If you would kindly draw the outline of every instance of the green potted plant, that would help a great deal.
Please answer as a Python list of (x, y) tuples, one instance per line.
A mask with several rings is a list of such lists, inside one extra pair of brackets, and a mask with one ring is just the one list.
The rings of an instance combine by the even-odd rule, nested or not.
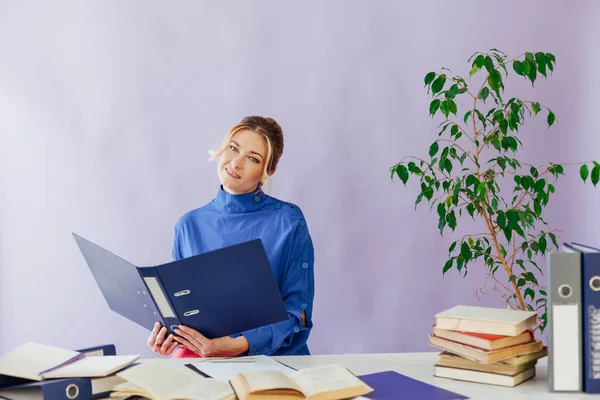
[(444, 274), (453, 268), (466, 277), (468, 265), (477, 263), (486, 270), (486, 282), (484, 286), (493, 291), (513, 309), (536, 311), (541, 313), (538, 327), (543, 331), (547, 322), (546, 311), (546, 288), (539, 284), (539, 276), (543, 271), (535, 260), (535, 255), (546, 255), (552, 245), (558, 249), (555, 230), (550, 230), (542, 214), (556, 188), (553, 184), (563, 173), (566, 165), (578, 165), (581, 179), (585, 182), (589, 178), (595, 187), (600, 177), (600, 163), (593, 161), (571, 164), (550, 162), (542, 166), (535, 166), (518, 159), (517, 155), (522, 148), (520, 130), (528, 119), (543, 114), (549, 127), (555, 124), (557, 118), (551, 109), (537, 102), (515, 98), (503, 99), (505, 81), (509, 73), (518, 75), (534, 84), (538, 77), (551, 75), (557, 62), (553, 54), (547, 53), (525, 53), (511, 60), (500, 50), (492, 49), (486, 53), (476, 53), (468, 60), (471, 64), (470, 77), (483, 75), (483, 82), (476, 86), (459, 76), (452, 76), (448, 69), (428, 73), (423, 80), (432, 100), (429, 105), (429, 115), (433, 117), (441, 113), (444, 119), (439, 128), (438, 137), (429, 147), (429, 159), (407, 155), (391, 168), (392, 180), (396, 175), (405, 186), (411, 175), (419, 180), (421, 190), (416, 199), (415, 207), (424, 199), (437, 210), (440, 235), (448, 226), (453, 232), (464, 213), (485, 226), (484, 233), (468, 234), (452, 243), (448, 250), (448, 259), (441, 269)]

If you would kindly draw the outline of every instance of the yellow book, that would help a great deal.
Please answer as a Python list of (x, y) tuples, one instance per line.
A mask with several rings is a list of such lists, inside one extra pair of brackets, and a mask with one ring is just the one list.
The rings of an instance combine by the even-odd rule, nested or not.
[(535, 375), (535, 367), (533, 366), (513, 376), (496, 374), (487, 372), (476, 371), (464, 369), (453, 368), (436, 365), (434, 368), (434, 376), (444, 378), (473, 382), (489, 384), (501, 386), (512, 387), (516, 386), (529, 379), (533, 378)]
[(512, 365), (501, 363), (503, 362), (498, 363), (484, 364), (464, 358), (460, 356), (445, 352), (442, 352), (436, 365), (440, 366), (478, 371), (512, 376), (522, 372), (536, 364), (537, 360), (530, 361), (527, 363), (520, 365)]
[(543, 345), (541, 341), (535, 341), (528, 343), (492, 351), (488, 351), (468, 346), (431, 335), (429, 341), (431, 345), (480, 363), (487, 364), (502, 361), (520, 355), (537, 352), (543, 349)]

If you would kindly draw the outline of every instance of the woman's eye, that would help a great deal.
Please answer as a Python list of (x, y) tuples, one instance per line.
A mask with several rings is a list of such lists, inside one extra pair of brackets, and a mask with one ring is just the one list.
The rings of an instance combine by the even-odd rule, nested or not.
[(250, 160), (255, 163), (259, 163), (259, 160), (253, 157), (250, 157)]
[(235, 151), (233, 152), (237, 151), (237, 148), (235, 146), (231, 145), (230, 146), (230, 150)]

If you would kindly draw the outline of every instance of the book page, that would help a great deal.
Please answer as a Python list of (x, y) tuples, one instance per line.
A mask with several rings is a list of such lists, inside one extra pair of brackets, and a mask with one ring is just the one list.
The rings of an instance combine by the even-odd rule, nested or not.
[[(206, 359), (198, 362), (194, 362), (193, 366), (214, 379), (223, 380), (231, 380), (235, 374), (240, 373), (244, 374), (252, 371), (267, 370), (278, 370), (289, 376), (297, 371), (292, 368), (286, 366), (267, 356), (261, 355), (260, 356), (242, 357), (237, 357), (229, 361), (226, 359)], [(241, 360), (248, 359), (248, 363)]]
[(444, 318), (461, 319), (483, 321), (494, 322), (512, 325), (517, 325), (537, 314), (535, 312), (516, 310), (486, 307), (458, 305), (435, 315), (436, 318)]
[(17, 348), (4, 356), (0, 357), (0, 374), (39, 381), (42, 379), (40, 374), (46, 371), (81, 357), (80, 353), (55, 347), (29, 342)]
[(235, 393), (228, 381), (224, 381), (212, 379), (199, 379), (174, 393), (172, 397), (173, 398), (185, 400), (210, 400), (231, 399), (235, 398)]
[(128, 356), (99, 356), (87, 357), (67, 365), (44, 374), (43, 375), (44, 379), (55, 378), (86, 377), (103, 377), (115, 372), (131, 364), (137, 360), (140, 356), (134, 355)]
[(154, 359), (129, 368), (117, 374), (119, 376), (149, 392), (154, 398), (161, 399), (168, 399), (175, 393), (186, 386), (199, 380), (204, 380), (205, 378), (183, 365), (174, 363), (167, 360)]
[(243, 376), (245, 377), (251, 392), (275, 389), (289, 389), (301, 391), (299, 387), (292, 381), (282, 371), (270, 370), (260, 370), (244, 373)]
[(339, 363), (330, 365), (310, 368), (301, 370), (292, 375), (291, 379), (301, 388), (306, 397), (312, 396), (318, 393), (326, 392), (343, 389), (351, 387), (363, 387), (366, 385)]

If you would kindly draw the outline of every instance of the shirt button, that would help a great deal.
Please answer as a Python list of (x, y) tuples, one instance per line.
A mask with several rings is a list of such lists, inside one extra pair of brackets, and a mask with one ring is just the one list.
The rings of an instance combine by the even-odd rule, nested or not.
[(258, 195), (254, 197), (255, 202), (260, 202), (261, 200), (260, 195), (259, 197)]
[(296, 334), (297, 333), (301, 330), (297, 327), (294, 327), (293, 330)]
[(302, 303), (301, 306), (302, 309), (306, 309), (307, 308), (307, 304), (306, 303)]
[(255, 351), (254, 355), (260, 355), (261, 354), (260, 351)]
[(302, 262), (302, 267), (303, 269), (307, 269), (308, 267), (308, 263), (304, 262), (303, 264)]
[(300, 226), (304, 227), (306, 224), (307, 223), (303, 220), (300, 221)]
[(275, 209), (280, 209), (282, 205), (280, 204), (282, 203), (276, 203), (274, 206)]

